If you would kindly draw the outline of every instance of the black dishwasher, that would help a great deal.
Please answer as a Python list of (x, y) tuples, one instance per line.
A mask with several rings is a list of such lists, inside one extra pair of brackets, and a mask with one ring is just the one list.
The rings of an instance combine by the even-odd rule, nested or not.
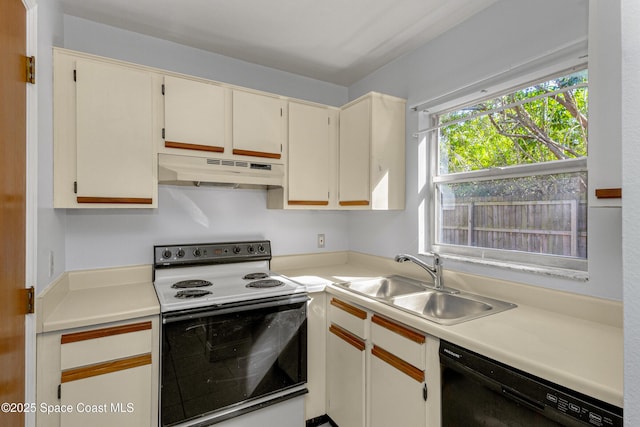
[(593, 426), (614, 427), (623, 426), (623, 410), (617, 407), (534, 376), (445, 341), (440, 341), (440, 360), (442, 375), (442, 427), (504, 426), (515, 427), (574, 426)]

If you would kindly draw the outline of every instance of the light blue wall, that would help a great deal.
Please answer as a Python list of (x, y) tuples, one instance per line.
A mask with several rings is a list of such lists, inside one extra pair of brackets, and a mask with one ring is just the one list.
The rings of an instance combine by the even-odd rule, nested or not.
[[(35, 167), (37, 176), (37, 254), (36, 258), (37, 270), (36, 287), (38, 291), (43, 289), (56, 277), (65, 271), (65, 249), (66, 217), (64, 211), (53, 209), (53, 85), (52, 46), (63, 44), (63, 16), (58, 0), (42, 1), (37, 6), (37, 32), (38, 39), (36, 69), (37, 79), (36, 83), (38, 102), (38, 142), (37, 151), (38, 161)], [(50, 255), (52, 255), (54, 265), (53, 274), (50, 274)]]
[(340, 106), (347, 102), (348, 93), (345, 87), (273, 69), (152, 37), (93, 22), (73, 16), (64, 15), (64, 47), (70, 49), (186, 74), (273, 93), (335, 106)]
[[(388, 64), (349, 87), (349, 98), (354, 99), (372, 90), (407, 98), (408, 106), (443, 97), (462, 88), (472, 87), (479, 82), (495, 80), (495, 76), (516, 70), (532, 60), (541, 68), (548, 66), (545, 58), (558, 49), (566, 48), (572, 51), (585, 53), (588, 36), (588, 0), (542, 0), (533, 2), (528, 0), (502, 0), (436, 39)], [(408, 108), (406, 130), (406, 210), (399, 212), (352, 212), (348, 224), (350, 249), (387, 257), (402, 252), (417, 253), (421, 251), (419, 235), (419, 204), (428, 197), (429, 189), (418, 182), (419, 164), (427, 161), (419, 151), (419, 140), (413, 136), (419, 126), (418, 114)], [(444, 261), (449, 268), (497, 277), (545, 287), (618, 300), (622, 299), (620, 224), (620, 209), (600, 210), (592, 212), (606, 228), (594, 227), (589, 241), (590, 263), (598, 267), (590, 269), (591, 278), (588, 282), (536, 275), (450, 261)]]

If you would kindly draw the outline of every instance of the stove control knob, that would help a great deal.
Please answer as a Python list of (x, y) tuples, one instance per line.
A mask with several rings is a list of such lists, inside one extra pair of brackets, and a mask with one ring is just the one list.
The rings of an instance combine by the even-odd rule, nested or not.
[(251, 245), (250, 244), (247, 248), (247, 251), (250, 253), (248, 254), (253, 254), (255, 251), (254, 247)]
[(193, 256), (196, 257), (200, 257), (202, 254), (202, 252), (200, 248), (197, 248), (193, 250)]
[(259, 245), (257, 249), (259, 253), (264, 253), (265, 251), (265, 247), (263, 245)]
[(162, 257), (165, 259), (167, 259), (171, 258), (172, 254), (172, 253), (169, 249), (165, 249), (162, 254)]
[(186, 252), (182, 249), (179, 249), (176, 254), (177, 257), (180, 258), (184, 257), (185, 253)]
[(239, 246), (235, 246), (233, 249), (233, 253), (235, 254), (239, 254), (241, 252), (241, 248)]

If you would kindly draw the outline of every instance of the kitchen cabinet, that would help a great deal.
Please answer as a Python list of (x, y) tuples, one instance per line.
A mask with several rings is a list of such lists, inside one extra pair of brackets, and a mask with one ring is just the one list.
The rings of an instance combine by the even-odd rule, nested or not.
[(286, 144), (287, 128), (287, 100), (280, 97), (240, 90), (233, 90), (233, 117), (232, 121), (233, 143), (233, 154), (237, 155), (272, 159), (276, 161), (283, 161), (282, 154)]
[(164, 147), (204, 153), (223, 153), (225, 149), (228, 111), (226, 99), (230, 99), (230, 89), (221, 86), (213, 83), (171, 76), (164, 76), (162, 92), (164, 96)]
[(158, 318), (154, 316), (113, 323), (40, 334), (37, 338), (38, 356), (38, 380), (37, 395), (38, 405), (52, 405), (69, 409), (64, 411), (38, 412), (36, 422), (39, 427), (107, 426), (136, 427), (157, 425), (158, 397)]
[(361, 309), (336, 298), (332, 298), (328, 310), (327, 361), (327, 413), (334, 422), (341, 426), (364, 427), (366, 422), (366, 347), (367, 313)]
[(337, 133), (338, 109), (318, 104), (307, 103), (300, 101), (289, 101), (288, 110), (288, 171), (285, 187), (270, 189), (268, 193), (268, 207), (280, 209), (336, 209), (337, 160)]
[(425, 377), (425, 363), (426, 359), (425, 344), (425, 335), (394, 321), (374, 314), (371, 319), (371, 340), (373, 345), (371, 351), (370, 388), (371, 392), (370, 407), (370, 427), (383, 427), (393, 425), (403, 425), (419, 427), (427, 427), (427, 409), (428, 389)]
[(55, 50), (54, 58), (54, 207), (76, 208), (81, 207), (157, 207), (157, 166), (154, 160), (154, 135), (155, 115), (153, 99), (154, 77), (148, 71), (82, 55), (77, 55), (61, 50)]
[(344, 208), (381, 210), (404, 209), (405, 199), (405, 110), (406, 100), (377, 93), (370, 93), (355, 100), (343, 107), (340, 112), (339, 133), (339, 179), (338, 183), (339, 205)]

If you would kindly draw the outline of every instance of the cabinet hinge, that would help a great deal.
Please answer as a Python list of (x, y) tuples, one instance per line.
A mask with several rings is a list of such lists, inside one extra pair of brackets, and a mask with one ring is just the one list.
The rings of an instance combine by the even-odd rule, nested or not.
[(162, 84), (161, 87), (161, 91), (162, 95), (165, 95), (165, 84)]
[(59, 384), (57, 388), (57, 397), (60, 401), (61, 397), (61, 384)]
[(427, 401), (428, 395), (428, 390), (426, 382), (423, 387), (423, 397), (424, 401)]
[(35, 84), (35, 56), (27, 56), (26, 59), (26, 82), (28, 83)]
[(30, 288), (26, 288), (26, 296), (27, 300), (26, 313), (29, 314), (33, 314), (35, 311), (34, 291), (34, 287), (32, 285)]
[(280, 108), (280, 114), (282, 118), (283, 116), (283, 108)]
[(162, 128), (162, 139), (165, 139), (165, 128)]
[(73, 190), (74, 194), (77, 194), (77, 181), (74, 181), (73, 186)]
[(76, 82), (77, 80), (77, 72), (74, 68), (73, 73), (73, 81)]
[(284, 145), (280, 144), (280, 152), (284, 151), (283, 150), (283, 146)]

